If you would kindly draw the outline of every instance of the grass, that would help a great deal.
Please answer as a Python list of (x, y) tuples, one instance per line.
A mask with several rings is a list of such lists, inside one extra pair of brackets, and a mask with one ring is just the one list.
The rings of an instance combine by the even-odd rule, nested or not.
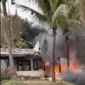
[(33, 80), (28, 81), (30, 80), (26, 81), (15, 81), (9, 80), (11, 81), (2, 81), (2, 85), (74, 85), (67, 82), (64, 82), (64, 81), (56, 83), (48, 81), (33, 81), (35, 80), (31, 81)]

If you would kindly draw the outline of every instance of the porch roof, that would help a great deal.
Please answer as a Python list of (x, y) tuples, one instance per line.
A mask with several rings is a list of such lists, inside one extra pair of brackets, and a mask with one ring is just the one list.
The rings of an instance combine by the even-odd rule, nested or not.
[[(12, 53), (14, 55), (32, 55), (36, 52), (32, 49), (21, 49), (17, 48), (13, 50)], [(3, 49), (2, 47), (1, 49), (1, 53), (0, 54), (3, 55), (9, 55), (9, 52), (7, 48)]]

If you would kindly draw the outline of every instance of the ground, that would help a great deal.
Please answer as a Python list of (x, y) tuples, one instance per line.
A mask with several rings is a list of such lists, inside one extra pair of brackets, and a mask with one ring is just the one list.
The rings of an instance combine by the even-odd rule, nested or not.
[(34, 81), (31, 80), (29, 81), (4, 81), (3, 80), (2, 85), (73, 85), (75, 84), (71, 84), (67, 82), (63, 82), (65, 81), (55, 83), (48, 81), (36, 81), (32, 80)]

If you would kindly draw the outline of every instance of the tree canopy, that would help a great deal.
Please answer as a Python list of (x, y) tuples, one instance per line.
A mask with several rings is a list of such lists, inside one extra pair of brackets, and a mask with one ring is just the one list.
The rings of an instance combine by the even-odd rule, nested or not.
[[(51, 25), (57, 25), (61, 27), (62, 28), (68, 28), (74, 26), (74, 24), (78, 24), (80, 22), (81, 12), (82, 12), (81, 7), (81, 3), (82, 5), (81, 0), (51, 0), (53, 1), (49, 0), (35, 0), (35, 1), (38, 5), (42, 12), (43, 13), (41, 13), (37, 11), (36, 11), (28, 6), (27, 6), (15, 3), (16, 4), (17, 4), (17, 6), (22, 8), (24, 12), (25, 11), (31, 11), (32, 16), (34, 13), (35, 17), (36, 17), (41, 21), (49, 23), (49, 25), (53, 26)], [(31, 1), (33, 0), (29, 0)]]

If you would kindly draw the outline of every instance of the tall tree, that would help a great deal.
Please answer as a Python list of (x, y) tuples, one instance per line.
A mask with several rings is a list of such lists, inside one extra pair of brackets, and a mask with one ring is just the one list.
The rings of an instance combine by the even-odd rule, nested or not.
[[(23, 28), (22, 25), (23, 27), (24, 20), (19, 17), (17, 16), (19, 15), (12, 15), (10, 16), (12, 20), (11, 24), (12, 22), (12, 28), (13, 32), (12, 33), (13, 37), (13, 41), (17, 41), (20, 40), (21, 35), (20, 32), (22, 32)], [(6, 46), (7, 48), (7, 41), (5, 39), (4, 34), (3, 36), (4, 31), (2, 27), (2, 29), (1, 32), (2, 30), (1, 35), (1, 46), (4, 47)], [(4, 18), (2, 18), (2, 20), (1, 27), (3, 24), (5, 28), (7, 28), (9, 24), (9, 21)], [(13, 46), (14, 47), (15, 47), (14, 43)], [(17, 28), (17, 29), (16, 30), (16, 28)]]
[[(3, 30), (4, 36), (8, 46), (9, 54), (9, 60), (10, 68), (13, 68), (9, 70), (14, 73), (15, 72), (14, 65), (13, 57), (12, 52), (12, 45), (13, 47), (12, 42), (12, 32), (10, 22), (10, 18), (11, 17), (7, 16), (6, 4), (7, 0), (3, 0), (1, 1), (2, 3), (3, 11), (3, 15), (4, 15), (1, 20), (2, 20), (2, 24), (1, 27), (2, 25), (1, 29)], [(14, 75), (11, 77), (14, 78), (16, 76)], [(5, 27), (6, 26), (8, 27)]]

